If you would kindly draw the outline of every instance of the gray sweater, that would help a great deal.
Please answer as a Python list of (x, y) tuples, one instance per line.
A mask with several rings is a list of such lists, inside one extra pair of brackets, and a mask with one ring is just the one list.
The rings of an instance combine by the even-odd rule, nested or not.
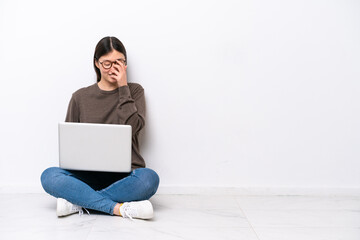
[(105, 91), (100, 89), (96, 83), (90, 86), (80, 89), (73, 94), (69, 104), (65, 122), (99, 123), (110, 124), (123, 124), (132, 126), (132, 169), (143, 167), (145, 167), (145, 162), (140, 154), (139, 147), (138, 137), (140, 130), (145, 126), (145, 103), (144, 90), (140, 84), (134, 83), (128, 83), (128, 86), (123, 86), (111, 91)]

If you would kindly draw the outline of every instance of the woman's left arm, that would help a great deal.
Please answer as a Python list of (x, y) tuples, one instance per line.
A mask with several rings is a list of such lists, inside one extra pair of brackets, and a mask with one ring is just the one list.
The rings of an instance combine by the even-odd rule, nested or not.
[(132, 125), (132, 136), (136, 135), (145, 125), (145, 103), (144, 90), (140, 84), (134, 84), (134, 88), (130, 92), (130, 87), (127, 85), (119, 87), (119, 103), (117, 107), (117, 111), (119, 122), (119, 124)]

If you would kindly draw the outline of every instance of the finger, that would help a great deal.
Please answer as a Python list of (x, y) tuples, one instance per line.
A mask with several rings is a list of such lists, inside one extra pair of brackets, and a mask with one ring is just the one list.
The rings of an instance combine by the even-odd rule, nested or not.
[(115, 65), (113, 65), (116, 72), (120, 72), (120, 69), (119, 65), (113, 64)]
[(113, 71), (111, 74), (111, 75), (116, 77), (120, 75), (120, 72), (118, 71)]
[(118, 75), (114, 74), (111, 74), (110, 77), (115, 80), (118, 81), (118, 77), (119, 79)]
[(125, 70), (126, 65), (124, 65), (126, 64), (121, 61), (120, 60), (116, 60), (117, 64), (123, 69)]
[(120, 65), (124, 65), (123, 61), (121, 61), (117, 59), (116, 62)]
[(109, 71), (108, 74), (111, 75), (118, 75), (119, 71), (120, 70), (116, 69), (116, 67), (112, 67)]

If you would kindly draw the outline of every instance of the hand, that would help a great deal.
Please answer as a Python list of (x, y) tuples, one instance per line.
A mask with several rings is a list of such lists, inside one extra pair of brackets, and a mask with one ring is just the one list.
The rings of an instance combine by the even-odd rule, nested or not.
[(111, 70), (110, 69), (109, 74), (113, 79), (117, 81), (118, 88), (119, 87), (127, 85), (127, 75), (126, 73), (127, 65), (118, 60), (113, 65), (113, 69), (115, 70)]

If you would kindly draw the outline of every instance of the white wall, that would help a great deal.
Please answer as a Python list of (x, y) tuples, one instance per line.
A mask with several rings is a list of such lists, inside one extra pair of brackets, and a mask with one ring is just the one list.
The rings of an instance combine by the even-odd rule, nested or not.
[(144, 87), (147, 101), (147, 122), (141, 151), (149, 166), (160, 174), (162, 187), (185, 186), (258, 188), (360, 188), (360, 108), (360, 2), (355, 0), (339, 1), (312, 0), (298, 1), (250, 1), (164, 1), (27, 1), (1, 0), (0, 5), (0, 71), (1, 75), (0, 114), (0, 188), (12, 186), (34, 186), (40, 190), (40, 174), (46, 167), (57, 165), (57, 122), (64, 120), (68, 102), (73, 91), (96, 82), (92, 65), (92, 58), (95, 45), (102, 37), (111, 35), (119, 38), (127, 46), (129, 64), (128, 71), (129, 80), (140, 83)]

